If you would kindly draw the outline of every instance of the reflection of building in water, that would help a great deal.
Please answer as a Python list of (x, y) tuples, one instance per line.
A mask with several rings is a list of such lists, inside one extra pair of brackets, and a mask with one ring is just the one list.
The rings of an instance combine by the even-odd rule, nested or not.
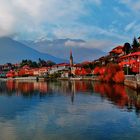
[(99, 83), (88, 81), (60, 81), (50, 82), (52, 81), (44, 82), (24, 82), (9, 81), (5, 82), (0, 82), (0, 94), (14, 95), (33, 96), (37, 95), (38, 94), (46, 95), (51, 93), (52, 94), (60, 94), (71, 97), (71, 101), (73, 104), (75, 97), (75, 95), (78, 94), (84, 94), (88, 96), (90, 94), (98, 94), (105, 99), (110, 101), (115, 105), (120, 108), (125, 108), (129, 111), (131, 111), (135, 109), (136, 114), (139, 116), (140, 116), (140, 92), (138, 95), (138, 92), (133, 90), (129, 88), (127, 88), (122, 85), (111, 85), (104, 83)]
[(101, 83), (95, 83), (94, 86), (94, 90), (95, 92), (100, 94), (101, 96), (109, 99), (110, 100), (116, 105), (120, 108), (121, 108), (125, 107), (126, 103), (127, 105), (128, 103), (129, 98), (125, 90), (125, 87), (121, 85), (110, 85), (105, 83), (99, 84)]
[(42, 93), (44, 93), (48, 92), (48, 87), (47, 83), (43, 82), (21, 82), (10, 80), (6, 82), (6, 86), (8, 91), (16, 91), (24, 93), (30, 93), (36, 91), (36, 90)]
[(135, 108), (136, 113), (139, 118), (140, 116), (140, 92), (136, 91), (137, 90), (134, 91), (133, 89), (129, 88), (127, 88), (126, 91), (129, 97), (128, 110), (131, 111)]
[(74, 103), (75, 93), (76, 92), (75, 89), (75, 81), (71, 81), (71, 102)]

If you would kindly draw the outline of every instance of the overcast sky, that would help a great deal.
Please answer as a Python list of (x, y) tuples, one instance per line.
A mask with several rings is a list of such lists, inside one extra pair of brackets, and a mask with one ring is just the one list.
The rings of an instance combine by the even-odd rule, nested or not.
[(100, 44), (107, 43), (110, 45), (121, 44), (125, 42), (129, 42), (131, 43), (134, 36), (138, 37), (140, 34), (140, 15), (139, 17), (140, 9), (140, 0), (0, 0), (0, 36), (13, 36), (18, 39), (35, 39), (43, 37), (50, 39), (63, 38), (70, 38), (83, 39), (91, 42), (96, 41), (96, 44), (100, 40)]

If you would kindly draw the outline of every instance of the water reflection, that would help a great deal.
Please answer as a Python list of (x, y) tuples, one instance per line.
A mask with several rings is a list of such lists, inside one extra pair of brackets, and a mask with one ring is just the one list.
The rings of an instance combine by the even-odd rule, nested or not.
[(100, 96), (104, 99), (104, 98), (111, 102), (113, 104), (120, 108), (124, 108), (128, 110), (126, 111), (132, 111), (134, 108), (137, 114), (140, 114), (140, 93), (137, 91), (131, 89), (122, 85), (117, 85), (102, 83), (87, 81), (56, 81), (50, 82), (52, 81), (44, 82), (17, 82), (10, 80), (6, 82), (0, 82), (0, 94), (3, 95), (13, 96), (12, 95), (31, 97), (39, 94), (40, 97), (45, 97), (43, 96), (50, 95), (55, 93), (60, 94), (62, 94), (66, 96), (71, 96), (71, 102), (74, 103), (75, 94), (81, 93), (82, 94), (88, 95), (94, 93), (95, 93)]
[[(106, 139), (110, 140), (115, 139), (133, 139), (137, 134), (137, 138), (139, 138), (140, 124), (139, 120), (140, 114), (140, 93), (122, 85), (117, 85), (87, 81), (59, 81), (37, 82), (24, 82), (9, 81), (5, 82), (0, 82), (0, 140), (6, 140), (4, 139), (13, 140), (28, 140), (33, 139), (37, 140), (39, 139), (44, 140), (48, 139), (54, 140), (59, 138), (62, 139), (72, 140), (99, 139)], [(121, 132), (124, 135), (120, 135)]]

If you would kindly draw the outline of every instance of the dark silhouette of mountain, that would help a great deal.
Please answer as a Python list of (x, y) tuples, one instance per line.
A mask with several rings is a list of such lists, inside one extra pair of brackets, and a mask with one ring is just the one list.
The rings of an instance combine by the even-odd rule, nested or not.
[(26, 45), (12, 39), (8, 37), (1, 37), (0, 40), (0, 64), (9, 63), (7, 62), (15, 63), (19, 62), (23, 59), (39, 60), (38, 59), (40, 58), (45, 60), (49, 60), (53, 61), (57, 63), (63, 62), (66, 60), (58, 58), (53, 56), (46, 53), (42, 53), (29, 47)]
[[(68, 39), (64, 39), (46, 40), (47, 39), (32, 41), (21, 41), (25, 44), (41, 52), (46, 52), (57, 57), (58, 57), (69, 60), (69, 55), (70, 49), (71, 47), (73, 54), (75, 63), (76, 62), (81, 62), (87, 60), (93, 60), (98, 58), (106, 54), (106, 53), (99, 49), (93, 48), (91, 48), (87, 46), (82, 46), (82, 44), (86, 43), (86, 41), (79, 39), (72, 39), (66, 38)], [(71, 45), (69, 46), (67, 45), (71, 43)]]

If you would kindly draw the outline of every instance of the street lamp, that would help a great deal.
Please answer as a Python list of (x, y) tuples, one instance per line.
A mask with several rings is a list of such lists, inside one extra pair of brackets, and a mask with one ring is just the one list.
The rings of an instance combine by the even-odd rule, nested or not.
[(129, 74), (129, 70), (128, 67), (129, 69), (129, 64), (126, 65), (127, 69), (127, 76)]

